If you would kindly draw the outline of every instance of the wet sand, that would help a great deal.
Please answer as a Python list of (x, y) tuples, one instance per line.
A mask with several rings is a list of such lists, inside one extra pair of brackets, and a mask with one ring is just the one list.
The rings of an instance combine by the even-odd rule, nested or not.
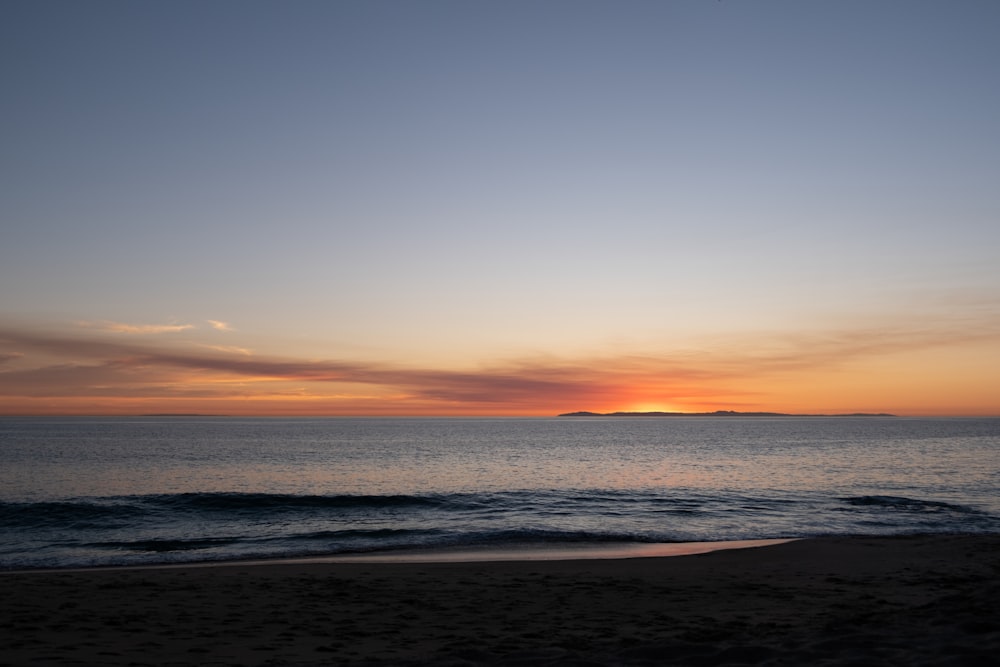
[(444, 562), (364, 562), (237, 564), (215, 567), (146, 568), (0, 574), (0, 665), (714, 665), (737, 664), (788, 665), (987, 665), (1000, 651), (1000, 535), (809, 539), (771, 546), (665, 558)]

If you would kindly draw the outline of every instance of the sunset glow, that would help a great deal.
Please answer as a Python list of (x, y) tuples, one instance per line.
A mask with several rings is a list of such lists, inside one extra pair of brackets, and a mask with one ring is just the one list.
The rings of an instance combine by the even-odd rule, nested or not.
[[(604, 355), (513, 360), (476, 367), (423, 367), (384, 362), (298, 358), (290, 355), (236, 352), (203, 343), (205, 327), (150, 334), (147, 326), (109, 327), (104, 334), (77, 326), (55, 335), (27, 327), (0, 330), (0, 342), (8, 349), (0, 379), (4, 414), (120, 414), (179, 413), (296, 415), (550, 415), (577, 410), (698, 412), (724, 410), (811, 413), (886, 412), (905, 414), (991, 414), (1000, 391), (998, 376), (981, 369), (1000, 363), (997, 347), (991, 337), (976, 335), (970, 341), (957, 334), (949, 341), (943, 331), (918, 339), (878, 332), (803, 336), (762, 354), (737, 353), (732, 350), (765, 349), (776, 341), (748, 338), (695, 354), (682, 350), (624, 356)], [(985, 320), (979, 332), (997, 324)]]

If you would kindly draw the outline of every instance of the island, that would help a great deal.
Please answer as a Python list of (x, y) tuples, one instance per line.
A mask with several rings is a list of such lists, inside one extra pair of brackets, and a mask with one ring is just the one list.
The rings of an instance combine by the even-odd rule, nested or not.
[(558, 417), (893, 417), (897, 416), (889, 413), (859, 413), (837, 414), (799, 414), (772, 412), (742, 412), (727, 410), (719, 410), (711, 412), (688, 413), (682, 412), (629, 412), (623, 411), (608, 413), (599, 413), (587, 411), (581, 411), (559, 414)]

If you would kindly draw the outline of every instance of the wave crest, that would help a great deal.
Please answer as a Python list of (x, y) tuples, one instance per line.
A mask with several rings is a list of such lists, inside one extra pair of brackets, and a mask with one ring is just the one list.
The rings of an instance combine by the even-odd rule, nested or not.
[(916, 499), (898, 496), (878, 495), (868, 495), (843, 498), (842, 500), (850, 505), (858, 507), (868, 507), (883, 508), (888, 510), (919, 513), (943, 513), (980, 514), (978, 510), (967, 506), (938, 501)]

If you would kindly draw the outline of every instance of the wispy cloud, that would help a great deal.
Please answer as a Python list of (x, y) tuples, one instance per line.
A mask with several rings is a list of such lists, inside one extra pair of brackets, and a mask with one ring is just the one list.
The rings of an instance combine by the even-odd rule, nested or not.
[[(550, 360), (522, 361), (462, 371), (444, 369), (404, 367), (390, 364), (341, 360), (310, 360), (276, 357), (253, 357), (203, 346), (199, 351), (173, 346), (136, 344), (105, 337), (55, 336), (32, 332), (0, 330), (0, 341), (51, 358), (73, 358), (73, 363), (57, 363), (4, 375), (0, 393), (28, 395), (37, 390), (48, 396), (53, 390), (79, 394), (96, 385), (130, 387), (177, 382), (181, 377), (190, 387), (200, 383), (241, 380), (262, 383), (327, 383), (373, 385), (391, 389), (395, 394), (441, 403), (528, 405), (537, 400), (564, 397), (568, 401), (596, 399), (619, 389), (638, 370), (634, 361), (619, 361), (618, 367), (610, 370), (606, 365), (609, 360), (557, 363)], [(676, 368), (671, 371), (672, 376), (698, 376), (702, 372)], [(663, 362), (658, 362), (658, 370), (666, 372)]]
[(233, 331), (231, 325), (223, 321), (215, 320), (206, 320), (211, 327), (216, 330), (223, 331)]
[(251, 356), (254, 352), (247, 348), (236, 346), (210, 345), (206, 344), (199, 344), (200, 347), (221, 352), (239, 354), (247, 356)]
[(341, 403), (361, 412), (378, 403), (381, 410), (402, 413), (409, 409), (440, 413), (501, 410), (528, 412), (540, 409), (593, 409), (626, 407), (629, 401), (648, 402), (649, 397), (684, 397), (690, 402), (712, 402), (719, 406), (754, 405), (756, 385), (797, 376), (801, 385), (843, 367), (888, 355), (997, 339), (1000, 326), (993, 318), (968, 328), (968, 322), (901, 327), (879, 327), (797, 335), (744, 338), (726, 345), (716, 341), (710, 349), (568, 358), (545, 356), (493, 363), (459, 370), (340, 359), (313, 360), (271, 355), (251, 356), (246, 348), (195, 344), (167, 339), (139, 342), (105, 334), (53, 334), (35, 330), (0, 327), (0, 346), (24, 355), (19, 366), (0, 373), (0, 395), (18, 397), (121, 397), (125, 399), (192, 397), (221, 400), (231, 398), (284, 400), (289, 407), (298, 396), (314, 410), (336, 410)]
[(147, 335), (147, 334), (170, 333), (183, 331), (195, 328), (192, 324), (132, 324), (109, 321), (90, 322), (84, 321), (77, 324), (86, 328), (97, 329), (117, 333)]

